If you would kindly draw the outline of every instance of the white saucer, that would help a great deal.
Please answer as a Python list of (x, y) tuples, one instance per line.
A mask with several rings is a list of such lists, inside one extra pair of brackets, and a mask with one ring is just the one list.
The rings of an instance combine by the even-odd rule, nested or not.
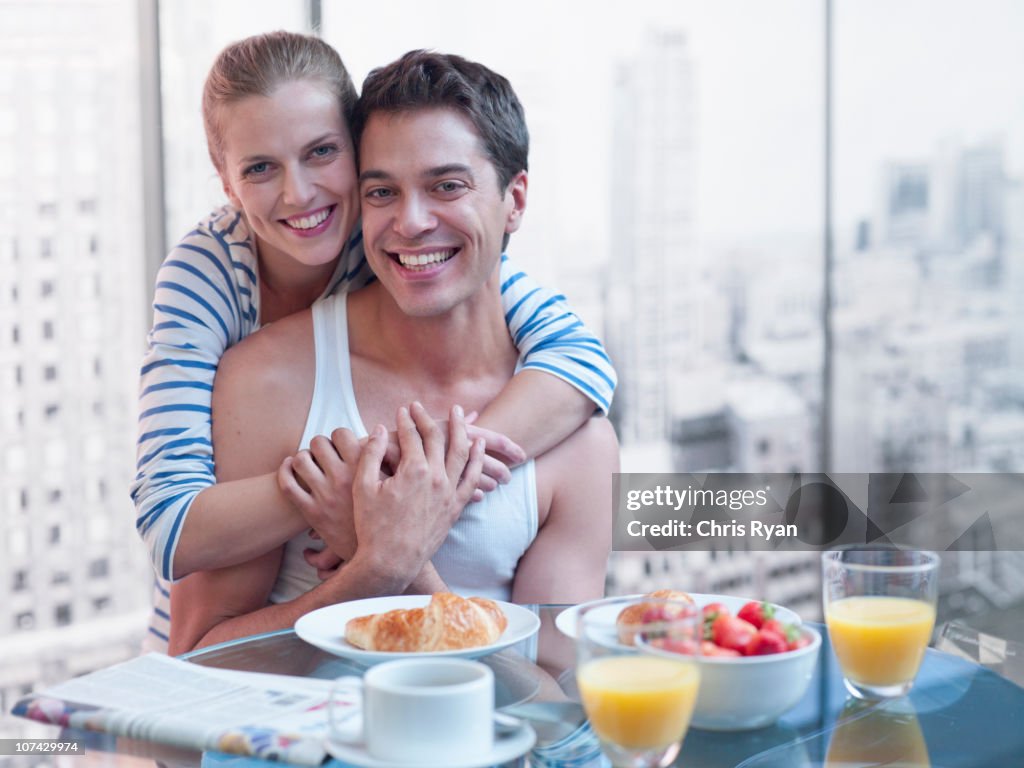
[(364, 744), (360, 742), (343, 742), (328, 740), (326, 746), (328, 753), (339, 761), (361, 768), (481, 768), (507, 762), (523, 755), (532, 748), (536, 740), (536, 735), (532, 727), (527, 723), (523, 723), (521, 727), (515, 731), (501, 735), (495, 734), (494, 744), (490, 752), (468, 761), (451, 760), (441, 757), (437, 763), (396, 763), (379, 760), (368, 755)]

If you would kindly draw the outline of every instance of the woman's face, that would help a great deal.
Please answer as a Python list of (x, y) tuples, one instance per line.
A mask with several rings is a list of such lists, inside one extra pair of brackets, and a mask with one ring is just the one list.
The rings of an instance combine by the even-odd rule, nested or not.
[(222, 176), (225, 191), (232, 204), (243, 211), (259, 243), (261, 258), (288, 259), (310, 267), (328, 264), (339, 256), (358, 218), (358, 186), (354, 151), (347, 126), (336, 98), (324, 84), (310, 79), (282, 83), (270, 96), (250, 96), (225, 107), (221, 118), (224, 161)]

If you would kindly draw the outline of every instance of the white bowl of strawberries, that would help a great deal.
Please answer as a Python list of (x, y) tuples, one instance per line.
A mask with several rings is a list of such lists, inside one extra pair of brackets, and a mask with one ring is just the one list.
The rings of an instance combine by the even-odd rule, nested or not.
[[(701, 670), (700, 692), (691, 723), (693, 727), (720, 731), (747, 730), (771, 725), (784, 713), (797, 704), (805, 693), (815, 667), (821, 642), (819, 632), (803, 625), (796, 613), (775, 604), (728, 596), (690, 594), (704, 615), (704, 634), (699, 661)], [(673, 653), (672, 647), (651, 649), (656, 653)]]

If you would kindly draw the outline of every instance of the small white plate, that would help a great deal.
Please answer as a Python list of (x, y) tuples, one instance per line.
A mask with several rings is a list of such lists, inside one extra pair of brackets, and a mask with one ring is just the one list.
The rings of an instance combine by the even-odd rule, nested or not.
[(490, 752), (472, 760), (466, 761), (453, 760), (438, 756), (438, 762), (410, 764), (386, 762), (372, 757), (367, 753), (365, 744), (358, 742), (346, 742), (327, 740), (326, 747), (331, 756), (345, 763), (364, 768), (479, 768), (505, 763), (523, 755), (532, 748), (536, 740), (536, 735), (529, 723), (523, 723), (521, 727), (509, 733), (499, 735), (495, 734), (493, 747)]
[(447, 651), (425, 652), (384, 652), (363, 650), (347, 642), (344, 637), (346, 622), (357, 617), (399, 609), (420, 608), (430, 603), (430, 595), (403, 595), (364, 599), (340, 603), (313, 611), (299, 618), (295, 625), (295, 632), (303, 640), (327, 652), (367, 665), (403, 658), (420, 657), (441, 657), (474, 658), (489, 655), (530, 637), (538, 631), (540, 624), (538, 616), (528, 609), (511, 603), (495, 601), (504, 613), (508, 621), (506, 629), (496, 642), (485, 646)]
[[(557, 615), (555, 621), (556, 626), (562, 633), (571, 638), (576, 639), (577, 633), (577, 623), (579, 614), (583, 608), (600, 601), (593, 601), (568, 608)], [(754, 598), (749, 598), (710, 594), (689, 593), (698, 607), (702, 607), (711, 603), (720, 602), (734, 614), (747, 602), (751, 602)], [(775, 605), (775, 618), (784, 623), (802, 624), (800, 616), (791, 610), (777, 605)], [(621, 604), (610, 605), (605, 609), (598, 609), (594, 614), (607, 621), (608, 625), (613, 627), (618, 613), (623, 609)], [(634, 598), (639, 602), (645, 598), (647, 594), (636, 594), (624, 597)]]

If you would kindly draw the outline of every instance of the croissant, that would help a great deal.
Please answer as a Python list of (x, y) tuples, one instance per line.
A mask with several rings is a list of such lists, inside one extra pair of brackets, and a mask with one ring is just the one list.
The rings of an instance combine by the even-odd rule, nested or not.
[(364, 650), (398, 652), (442, 651), (478, 647), (491, 644), (499, 638), (507, 626), (507, 618), (499, 606), (492, 600), (478, 597), (464, 598), (452, 593), (434, 593), (427, 607), (392, 610), (384, 613), (367, 615), (348, 620), (345, 629), (345, 639), (353, 645)]
[[(620, 642), (632, 646), (636, 632), (630, 628), (644, 623), (645, 614), (651, 609), (662, 607), (648, 602), (640, 602), (628, 606), (620, 612), (616, 620)], [(647, 594), (645, 597), (659, 599), (673, 600), (681, 603), (694, 604), (693, 598), (686, 592), (669, 589), (661, 589)], [(683, 609), (675, 610), (675, 606), (665, 606), (667, 610), (671, 608), (675, 614), (681, 613)], [(675, 617), (670, 615), (663, 618), (670, 619)]]

